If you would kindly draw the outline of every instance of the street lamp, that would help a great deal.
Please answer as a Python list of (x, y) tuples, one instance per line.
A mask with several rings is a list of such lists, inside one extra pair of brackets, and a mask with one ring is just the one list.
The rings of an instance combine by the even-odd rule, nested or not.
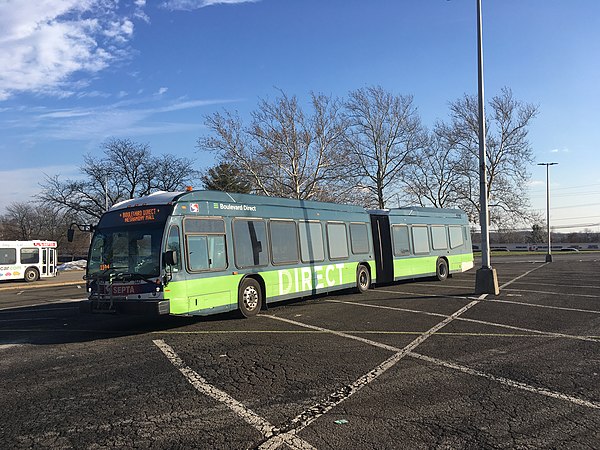
[(487, 175), (486, 162), (485, 139), (484, 88), (483, 65), (482, 28), (482, 23), (481, 0), (477, 0), (477, 38), (478, 60), (478, 89), (479, 129), (479, 166), (480, 188), (480, 219), (482, 246), (482, 267), (476, 271), (476, 281), (475, 292), (478, 294), (499, 294), (499, 289), (496, 270), (492, 268), (490, 258), (489, 225), (489, 218), (487, 192)]
[(556, 165), (559, 163), (553, 162), (547, 163), (538, 163), (539, 166), (546, 166), (546, 171), (547, 209), (547, 231), (548, 251), (545, 260), (547, 262), (552, 262), (553, 260), (551, 252), (551, 239), (550, 216), (550, 192), (549, 185), (550, 187), (549, 180), (549, 166)]

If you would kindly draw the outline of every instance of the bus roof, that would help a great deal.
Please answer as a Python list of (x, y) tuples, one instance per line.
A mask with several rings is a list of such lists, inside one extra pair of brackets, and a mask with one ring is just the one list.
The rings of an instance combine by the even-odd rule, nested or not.
[(369, 210), (369, 214), (396, 216), (403, 216), (424, 217), (457, 218), (465, 217), (466, 213), (459, 209), (444, 208), (424, 207), (403, 207), (399, 208), (395, 208), (380, 210)]
[(306, 200), (300, 200), (277, 197), (273, 197), (250, 194), (230, 193), (219, 191), (196, 190), (183, 192), (171, 192), (159, 191), (146, 196), (121, 202), (112, 206), (111, 211), (135, 207), (158, 205), (174, 205), (185, 203), (191, 204), (204, 202), (213, 203), (239, 204), (296, 208), (300, 207), (308, 209), (342, 212), (366, 213), (378, 215), (422, 217), (457, 218), (463, 218), (467, 215), (459, 209), (424, 207), (407, 207), (376, 210), (367, 210), (361, 206)]
[(197, 202), (217, 202), (247, 204), (265, 206), (275, 206), (300, 207), (311, 209), (328, 210), (342, 212), (365, 212), (365, 209), (359, 206), (304, 200), (299, 200), (248, 194), (230, 193), (219, 191), (215, 191), (195, 190), (186, 192), (168, 192), (160, 191), (140, 198), (123, 201), (114, 205), (111, 210), (123, 209), (133, 207), (156, 205), (176, 204), (186, 202), (192, 203)]

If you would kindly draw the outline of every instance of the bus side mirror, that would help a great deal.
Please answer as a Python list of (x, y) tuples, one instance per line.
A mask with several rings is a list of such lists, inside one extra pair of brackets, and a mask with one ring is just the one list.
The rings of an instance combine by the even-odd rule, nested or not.
[(178, 259), (177, 252), (173, 250), (169, 250), (163, 253), (163, 260), (166, 265), (169, 266), (176, 266), (178, 263)]
[(71, 228), (67, 230), (67, 238), (68, 242), (73, 242), (74, 236), (74, 229), (71, 229)]

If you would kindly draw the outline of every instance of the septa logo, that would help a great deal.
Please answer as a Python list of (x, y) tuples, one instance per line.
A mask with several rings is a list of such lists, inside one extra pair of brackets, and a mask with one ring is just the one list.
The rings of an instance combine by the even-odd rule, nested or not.
[(190, 212), (194, 212), (195, 213), (199, 212), (199, 208), (198, 204), (194, 203), (193, 203), (191, 204), (190, 205)]

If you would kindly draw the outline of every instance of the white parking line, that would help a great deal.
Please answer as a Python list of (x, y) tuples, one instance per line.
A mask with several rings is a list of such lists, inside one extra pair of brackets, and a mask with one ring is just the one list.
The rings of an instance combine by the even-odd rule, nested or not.
[(550, 397), (568, 401), (578, 405), (596, 409), (600, 409), (600, 403), (586, 400), (539, 387), (534, 387), (521, 382), (514, 381), (503, 377), (499, 377), (461, 365), (441, 360), (420, 354), (411, 352), (409, 356), (435, 364), (441, 366), (457, 370), (464, 373), (485, 378), (499, 383), (508, 386), (539, 394)]
[[(0, 308), (0, 313), (6, 311), (10, 312), (10, 310), (31, 308), (41, 306), (47, 306), (53, 304), (57, 304), (74, 302), (78, 302), (83, 301), (88, 299), (86, 298), (81, 298), (79, 299), (60, 299), (49, 302), (32, 304), (28, 304), (24, 305)], [(34, 311), (19, 311), (22, 312), (37, 312), (42, 310), (36, 310)], [(72, 307), (68, 309), (73, 309)]]
[(558, 287), (576, 289), (600, 289), (600, 286), (596, 285), (595, 286), (589, 285), (578, 285), (568, 284), (570, 285), (563, 284), (559, 284), (547, 283), (541, 278), (539, 282), (531, 281), (526, 281), (514, 283), (517, 284), (540, 285), (545, 286)]
[(545, 266), (550, 263), (545, 263), (541, 265), (536, 267), (535, 267), (519, 276), (518, 276), (504, 284), (500, 286), (501, 290), (513, 283), (523, 278), (533, 272)]
[[(240, 402), (236, 400), (228, 394), (211, 385), (203, 378), (186, 364), (174, 351), (168, 344), (161, 340), (153, 340), (153, 342), (164, 354), (167, 358), (184, 376), (198, 391), (210, 397), (219, 402), (224, 404), (262, 434), (266, 438), (273, 436), (276, 428), (266, 420), (255, 413)], [(291, 435), (281, 439), (281, 444), (285, 444), (294, 449), (314, 449), (314, 447), (296, 436)]]
[[(508, 291), (514, 291), (518, 292), (531, 293), (549, 295), (564, 295), (563, 293), (557, 292), (547, 291), (543, 291), (524, 289), (515, 288), (505, 289)], [(596, 299), (600, 298), (600, 295), (583, 294), (579, 294), (570, 292), (568, 295), (571, 297), (577, 297), (592, 298)]]
[[(554, 337), (588, 341), (595, 342), (600, 342), (597, 338), (588, 336), (582, 336), (551, 332), (544, 331), (519, 327), (498, 323), (466, 318), (462, 317), (458, 317), (456, 320), (503, 328)], [(445, 317), (444, 314), (430, 312), (426, 311), (388, 306), (370, 304), (363, 302), (353, 302), (327, 299), (326, 302), (346, 304), (356, 306), (399, 311), (438, 317)]]
[(342, 337), (358, 341), (377, 347), (396, 352), (396, 353), (372, 370), (349, 385), (343, 386), (334, 392), (325, 400), (304, 411), (290, 422), (286, 428), (292, 428), (282, 434), (275, 435), (262, 444), (258, 449), (267, 450), (278, 448), (290, 437), (294, 436), (320, 417), (376, 379), (382, 374), (393, 366), (423, 342), (449, 323), (481, 301), (476, 299), (446, 318), (430, 329), (422, 334), (402, 349), (360, 337), (279, 317), (272, 315), (264, 315), (258, 317), (265, 317), (302, 327), (325, 332)]
[(600, 314), (600, 311), (596, 310), (583, 309), (562, 307), (547, 305), (531, 303), (503, 300), (494, 299), (490, 299), (489, 302), (502, 303), (519, 305), (523, 306), (527, 306), (541, 308), (558, 310), (567, 311), (578, 312), (582, 312), (596, 314)]

